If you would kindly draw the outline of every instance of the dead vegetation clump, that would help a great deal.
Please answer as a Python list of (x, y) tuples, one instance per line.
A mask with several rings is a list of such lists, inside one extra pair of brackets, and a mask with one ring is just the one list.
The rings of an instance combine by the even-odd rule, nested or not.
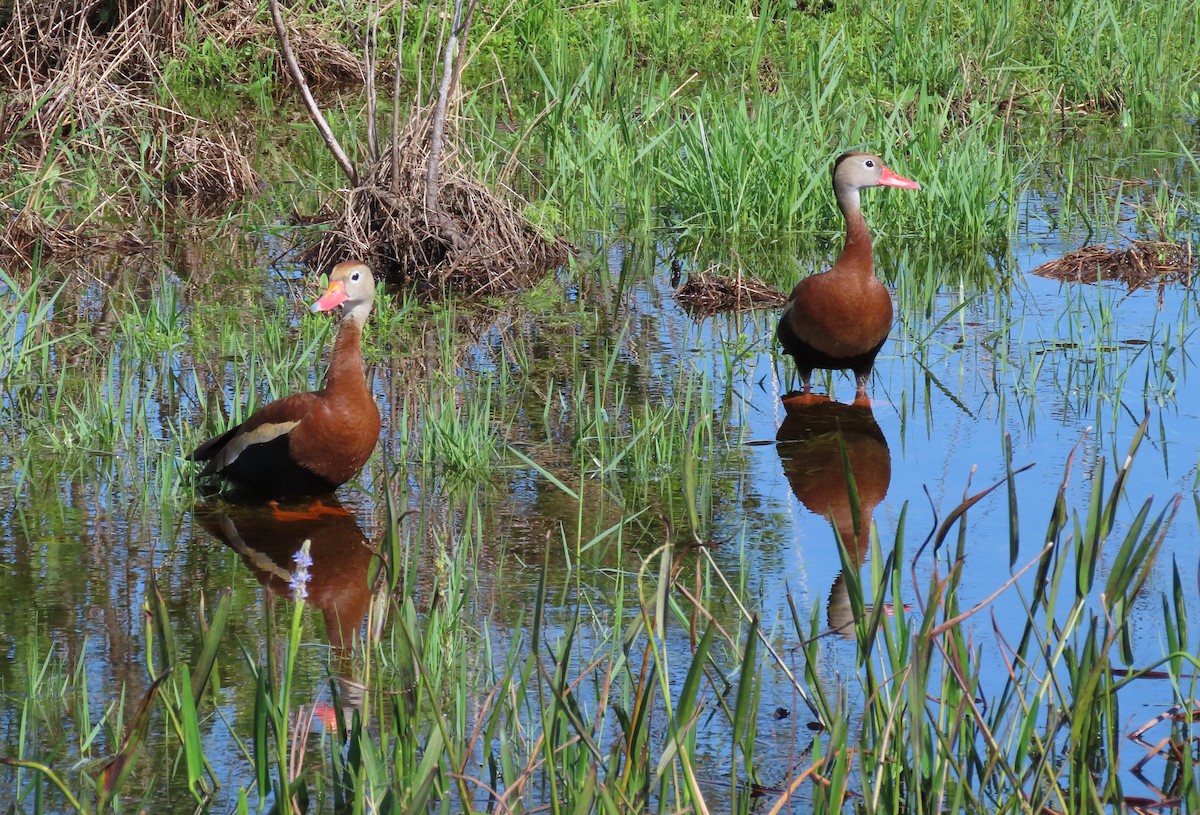
[(541, 235), (515, 205), (484, 185), (465, 177), (453, 152), (442, 152), (436, 207), (427, 207), (430, 118), (416, 115), (400, 137), (395, 167), (390, 152), (386, 152), (362, 181), (346, 195), (343, 208), (329, 232), (305, 253), (304, 260), (313, 268), (323, 269), (345, 257), (360, 257), (368, 261), (375, 271), (393, 284), (431, 292), (452, 291), (475, 295), (496, 295), (529, 288), (547, 271), (564, 263), (572, 248), (563, 239)]
[[(149, 113), (159, 110), (159, 106), (147, 100), (143, 83), (129, 78), (129, 68), (136, 72), (141, 61), (136, 37), (102, 36), (82, 34), (74, 47), (58, 49), (60, 55), (49, 65), (43, 55), (27, 54), (28, 62), (7, 66), (8, 95), (0, 115), (0, 137), (15, 147), (22, 162), (39, 164), (52, 148), (93, 144), (103, 150), (112, 149), (115, 140), (128, 139)], [(13, 49), (13, 41), (5, 39), (0, 47), (0, 53)]]
[[(467, 57), (467, 38), (478, 0), (447, 0), (439, 11), (434, 4), (427, 5), (424, 32), (430, 32), (430, 23), (439, 20), (436, 44), (432, 44), (429, 96), (423, 98), (419, 82), (415, 97), (405, 103), (401, 66), (403, 48), (397, 49), (393, 77), (391, 122), (382, 123), (375, 74), (379, 17), (373, 17), (366, 41), (367, 164), (363, 172), (351, 161), (310, 90), (279, 1), (268, 0), (280, 52), (314, 124), (350, 184), (334, 227), (302, 256), (311, 268), (322, 269), (351, 256), (368, 261), (379, 275), (393, 284), (433, 293), (456, 291), (475, 296), (503, 294), (529, 288), (543, 273), (563, 263), (572, 249), (565, 240), (541, 234), (524, 216), (516, 204), (466, 176), (454, 150), (454, 110), (458, 110), (461, 73)], [(401, 110), (411, 111), (406, 123), (401, 124)], [(421, 52), (430, 43), (421, 33)]]
[(99, 61), (109, 69), (105, 73), (127, 81), (145, 79), (156, 62), (155, 55), (173, 43), (182, 19), (181, 0), (167, 0), (154, 4), (130, 0), (12, 0), (6, 4), (10, 16), (0, 32), (0, 82), (10, 89), (21, 89), (44, 81), (85, 61)]
[[(7, 24), (0, 32), (0, 79), (8, 88), (0, 113), (0, 137), (10, 148), (10, 159), (0, 171), (8, 193), (0, 196), (5, 218), (0, 224), (0, 248), (25, 258), (38, 248), (63, 256), (98, 250), (149, 246), (149, 241), (111, 224), (143, 221), (146, 190), (160, 185), (163, 192), (178, 196), (197, 196), (209, 202), (239, 197), (258, 186), (258, 179), (236, 138), (169, 105), (160, 104), (152, 98), (151, 79), (175, 41), (185, 8), (181, 2), (138, 3), (133, 0), (14, 0)], [(97, 202), (73, 213), (79, 199)]]
[(1140, 286), (1174, 282), (1189, 286), (1197, 263), (1190, 242), (1182, 243), (1146, 240), (1135, 240), (1128, 248), (1114, 249), (1104, 245), (1092, 245), (1084, 247), (1061, 258), (1042, 264), (1033, 270), (1033, 274), (1051, 279), (1067, 282), (1095, 283), (1101, 280), (1123, 282), (1132, 289)]
[(196, 198), (203, 202), (218, 201), (242, 197), (259, 189), (261, 181), (251, 166), (249, 158), (234, 134), (211, 133), (208, 137), (196, 129), (191, 133), (169, 133), (167, 162), (163, 174), (167, 189), (177, 195)]
[(689, 274), (687, 280), (677, 287), (674, 294), (676, 301), (691, 314), (701, 316), (731, 311), (748, 310), (781, 306), (787, 301), (786, 295), (771, 286), (745, 274), (739, 270), (736, 274), (728, 274), (721, 271), (721, 267), (714, 265), (696, 274)]
[[(295, 26), (291, 36), (296, 55), (307, 82), (312, 86), (329, 89), (364, 83), (365, 75), (362, 60), (343, 44), (330, 36), (324, 26)], [(270, 20), (262, 15), (259, 0), (224, 0), (215, 11), (197, 16), (197, 40), (202, 41), (217, 41), (232, 49), (249, 46), (255, 49), (273, 49), (275, 45), (275, 34)], [(280, 76), (294, 82), (289, 72), (282, 72)]]

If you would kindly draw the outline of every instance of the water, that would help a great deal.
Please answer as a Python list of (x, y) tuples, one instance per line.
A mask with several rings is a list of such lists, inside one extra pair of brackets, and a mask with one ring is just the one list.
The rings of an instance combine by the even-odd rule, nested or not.
[[(345, 513), (281, 521), (260, 510), (194, 504), (179, 489), (178, 428), (198, 425), (205, 400), (238, 410), (265, 369), (250, 357), (226, 359), (204, 352), (216, 330), (199, 322), (255, 302), (281, 303), (274, 317), (288, 331), (262, 354), (275, 360), (281, 341), (321, 346), (296, 319), (305, 295), (291, 268), (243, 281), (232, 267), (201, 283), (178, 270), (147, 289), (81, 285), (56, 304), (55, 330), (68, 331), (90, 316), (130, 313), (174, 297), (137, 363), (101, 337), (108, 358), (83, 359), (80, 376), (42, 394), (65, 393), (61, 423), (28, 425), (7, 387), (0, 516), (0, 755), (18, 754), (21, 703), (46, 655), (83, 668), (88, 712), (26, 736), (27, 742), (66, 744), (70, 763), (79, 759), (85, 726), (124, 692), (129, 706), (149, 688), (148, 663), (162, 664), (151, 623), (155, 586), (174, 624), (180, 654), (199, 652), (201, 618), (226, 591), (234, 608), (215, 677), (222, 713), (205, 724), (205, 750), (220, 783), (213, 806), (228, 810), (254, 774), (229, 732), (243, 728), (251, 706), (242, 649), (256, 653), (290, 622), (289, 579), (301, 540), (310, 538), (314, 562), (296, 695), (316, 711), (314, 753), (334, 721), (327, 679), (334, 677), (348, 705), (361, 699), (362, 663), (348, 644), (366, 614), (387, 524), (385, 493), (426, 513), (406, 520), (406, 544), (424, 552), (402, 584), (420, 612), (441, 601), (460, 536), (483, 542), (455, 590), (468, 591), (466, 624), (486, 633), (498, 660), (522, 635), (547, 565), (547, 636), (559, 636), (582, 608), (578, 664), (604, 656), (614, 591), (634, 591), (640, 560), (664, 540), (668, 523), (680, 541), (689, 531), (672, 451), (643, 464), (598, 455), (582, 480), (569, 449), (637, 435), (640, 411), (693, 401), (715, 417), (700, 455), (711, 470), (705, 526), (711, 556), (755, 610), (783, 664), (803, 675), (789, 601), (805, 620), (813, 609), (836, 632), (847, 620), (844, 574), (828, 512), (855, 557), (868, 559), (867, 537), (850, 521), (841, 446), (829, 430), (840, 426), (862, 503), (872, 514), (883, 554), (892, 550), (902, 513), (916, 587), (948, 563), (918, 545), (965, 497), (1004, 479), (1007, 442), (1018, 474), (1019, 568), (1038, 555), (1059, 485), (1067, 478), (1069, 505), (1082, 512), (1097, 477), (1109, 486), (1143, 419), (1149, 420), (1112, 538), (1117, 540), (1145, 500), (1158, 512), (1183, 495), (1153, 574), (1135, 609), (1134, 665), (1151, 665), (1165, 653), (1159, 595), (1170, 588), (1172, 562), (1190, 580), (1196, 573), (1199, 407), (1189, 351), (1199, 305), (1194, 289), (1064, 285), (1027, 275), (1032, 268), (1085, 242), (1048, 224), (1055, 205), (1030, 200), (1018, 242), (989, 292), (943, 285), (925, 312), (905, 310), (875, 367), (871, 407), (847, 405), (854, 383), (845, 373), (831, 377), (834, 401), (802, 406), (782, 400), (797, 383), (789, 362), (772, 356), (775, 310), (694, 320), (670, 299), (665, 245), (611, 245), (566, 304), (470, 315), (476, 341), (446, 349), (443, 318), (375, 342), (375, 384), (385, 422), (380, 451), (358, 481), (341, 491)], [(981, 678), (984, 689), (1003, 681), (1003, 643), (1027, 619), (1016, 588), (991, 598), (1010, 576), (1008, 488), (1002, 487), (969, 510), (959, 606), (988, 605), (962, 624), (992, 670)], [(760, 782), (785, 787), (814, 738), (806, 705), (786, 672), (768, 660), (758, 712)], [(487, 470), (456, 470), (430, 416), (463, 422), (490, 386), (497, 404), (482, 416), (497, 444)], [(729, 727), (708, 715), (699, 726), (700, 775), (718, 799), (728, 793)], [(172, 769), (173, 742), (160, 731), (143, 764), (158, 807), (186, 800), (186, 785)], [(1170, 687), (1142, 681), (1121, 710), (1133, 725), (1151, 720), (1173, 700)], [(69, 408), (92, 398), (111, 405), (114, 446), (97, 445)], [(854, 641), (836, 634), (825, 639), (818, 673), (831, 681), (854, 672)], [(303, 355), (267, 371), (282, 391), (315, 383), (321, 363)], [(901, 289), (919, 261), (899, 238), (880, 242), (881, 268), (894, 269)], [(712, 613), (742, 638), (747, 625), (732, 597), (717, 591)], [(85, 764), (113, 752), (111, 736), (103, 734), (82, 754)], [(562, 489), (503, 449), (517, 448), (562, 482)], [(679, 626), (669, 646), (684, 665), (690, 634)], [(1187, 585), (1188, 619), (1200, 621), (1200, 594)], [(944, 262), (973, 268), (996, 261), (949, 256)], [(902, 603), (917, 608), (924, 600), (911, 584)], [(626, 286), (615, 304), (613, 282), (624, 273)]]

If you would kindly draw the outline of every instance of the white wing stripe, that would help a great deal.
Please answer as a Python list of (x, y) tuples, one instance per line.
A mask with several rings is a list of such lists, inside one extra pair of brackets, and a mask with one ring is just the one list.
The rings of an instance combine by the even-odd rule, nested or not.
[(299, 424), (299, 420), (287, 422), (267, 423), (259, 426), (248, 432), (236, 434), (224, 447), (214, 461), (215, 470), (219, 471), (232, 464), (244, 450), (253, 445), (267, 443), (289, 432)]

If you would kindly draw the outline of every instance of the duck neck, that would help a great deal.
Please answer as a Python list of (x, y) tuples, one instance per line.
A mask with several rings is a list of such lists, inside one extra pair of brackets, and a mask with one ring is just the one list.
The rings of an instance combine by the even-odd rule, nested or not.
[(844, 218), (846, 230), (844, 247), (835, 265), (836, 269), (867, 275), (873, 275), (872, 239), (860, 206), (858, 189), (851, 187), (837, 190), (837, 201)]
[(347, 317), (342, 320), (337, 335), (325, 383), (325, 391), (336, 392), (352, 388), (360, 388), (365, 386), (362, 351), (362, 326), (355, 320)]

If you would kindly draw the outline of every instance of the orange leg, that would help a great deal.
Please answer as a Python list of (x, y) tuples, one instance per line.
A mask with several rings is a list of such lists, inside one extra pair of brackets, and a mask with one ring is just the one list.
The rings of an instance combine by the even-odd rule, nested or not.
[(345, 507), (330, 507), (323, 504), (320, 498), (316, 498), (305, 510), (282, 510), (277, 501), (270, 501), (269, 504), (271, 508), (273, 517), (279, 522), (308, 521), (315, 521), (324, 516), (347, 516), (351, 513)]

